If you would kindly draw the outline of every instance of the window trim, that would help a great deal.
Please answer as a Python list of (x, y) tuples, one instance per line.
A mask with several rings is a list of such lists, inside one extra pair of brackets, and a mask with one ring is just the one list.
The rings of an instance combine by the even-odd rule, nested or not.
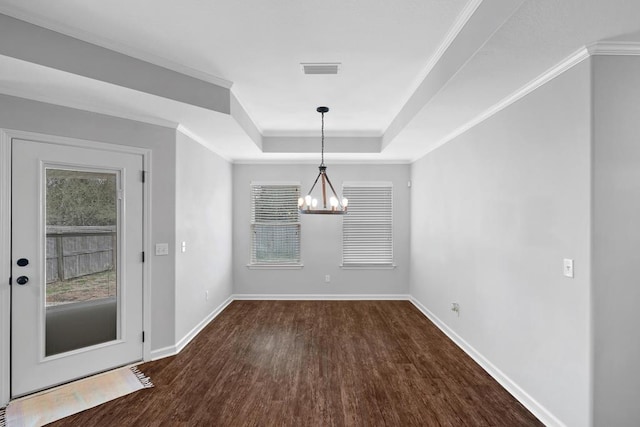
[(380, 263), (362, 264), (356, 264), (354, 263), (345, 265), (343, 262), (339, 267), (346, 270), (391, 270), (397, 268), (397, 265), (394, 263), (388, 264), (384, 263), (384, 264)]
[(245, 266), (249, 269), (254, 270), (293, 270), (302, 269), (305, 265), (301, 263), (297, 264), (252, 264), (250, 263)]

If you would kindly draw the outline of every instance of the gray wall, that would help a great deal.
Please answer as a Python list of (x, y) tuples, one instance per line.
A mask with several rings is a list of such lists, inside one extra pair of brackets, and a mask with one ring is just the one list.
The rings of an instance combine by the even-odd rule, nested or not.
[[(234, 293), (239, 294), (404, 294), (408, 294), (409, 270), (409, 189), (407, 185), (409, 178), (409, 165), (333, 165), (329, 161), (327, 172), (337, 191), (341, 192), (343, 181), (393, 181), (394, 201), (394, 255), (397, 268), (392, 270), (349, 270), (340, 268), (342, 253), (342, 217), (329, 217), (321, 215), (301, 215), (301, 255), (304, 268), (296, 270), (255, 270), (247, 268), (250, 252), (250, 185), (252, 181), (296, 181), (301, 183), (301, 193), (306, 194), (318, 173), (317, 164), (293, 165), (233, 165), (233, 185)], [(331, 283), (325, 283), (326, 274), (331, 275)]]
[[(178, 342), (221, 304), (232, 295), (232, 184), (232, 166), (214, 153), (178, 131), (177, 138), (176, 174), (177, 178), (176, 187), (176, 336)], [(181, 244), (186, 241), (186, 252), (181, 252)], [(208, 300), (204, 295), (208, 291)]]
[[(589, 426), (591, 409), (590, 326), (590, 170), (591, 138), (590, 61), (585, 61), (412, 165), (411, 236), (411, 295), (514, 383), (531, 399), (569, 426)], [(575, 259), (575, 279), (563, 278), (563, 258)], [(461, 304), (459, 317), (449, 309), (453, 301)]]
[(636, 57), (605, 56), (593, 58), (594, 147), (593, 160), (593, 311), (594, 337), (594, 418), (596, 426), (627, 426), (640, 425), (640, 371), (637, 366), (640, 359), (640, 341), (638, 331), (640, 323), (640, 288), (638, 281), (640, 274), (640, 144), (640, 59)]
[[(152, 190), (152, 227), (153, 243), (168, 242), (171, 247), (175, 247), (175, 186), (176, 182), (175, 151), (176, 130), (93, 113), (4, 95), (0, 95), (0, 128), (19, 130), (152, 149), (152, 172), (150, 179)], [(149, 257), (152, 273), (151, 281), (152, 317), (151, 346), (153, 350), (175, 344), (175, 299), (174, 294), (175, 264), (175, 255), (172, 251), (168, 257)]]

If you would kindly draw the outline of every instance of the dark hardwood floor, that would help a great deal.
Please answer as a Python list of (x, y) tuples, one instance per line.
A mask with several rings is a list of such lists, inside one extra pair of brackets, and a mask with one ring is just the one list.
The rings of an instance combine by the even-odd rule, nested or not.
[(178, 355), (141, 365), (140, 369), (152, 379), (155, 388), (143, 390), (57, 422), (54, 426), (178, 426), (352, 426), (527, 426), (542, 425), (539, 421), (407, 301), (234, 301)]

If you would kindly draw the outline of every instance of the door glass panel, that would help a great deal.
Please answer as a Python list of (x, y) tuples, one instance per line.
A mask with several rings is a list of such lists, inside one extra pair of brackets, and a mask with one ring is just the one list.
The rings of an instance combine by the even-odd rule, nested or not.
[(117, 317), (118, 309), (118, 220), (117, 173), (112, 173), (46, 168), (46, 216), (46, 276), (44, 309), (45, 313), (45, 355), (49, 356), (117, 339), (118, 321)]

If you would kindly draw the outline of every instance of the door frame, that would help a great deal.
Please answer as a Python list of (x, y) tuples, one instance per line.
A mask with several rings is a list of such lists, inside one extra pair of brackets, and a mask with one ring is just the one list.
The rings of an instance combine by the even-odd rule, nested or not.
[[(5, 406), (10, 400), (10, 360), (11, 350), (10, 345), (11, 327), (11, 289), (9, 283), (11, 271), (10, 257), (11, 245), (11, 142), (14, 138), (67, 146), (90, 148), (116, 152), (141, 155), (143, 159), (143, 169), (148, 175), (151, 171), (151, 150), (142, 148), (38, 133), (0, 128), (0, 259), (4, 261), (0, 265), (0, 407)], [(146, 337), (151, 337), (151, 255), (149, 251), (151, 247), (151, 180), (146, 178), (143, 190), (143, 250), (148, 255), (143, 265), (143, 329)], [(151, 341), (147, 338), (143, 343), (143, 361), (151, 361)]]

